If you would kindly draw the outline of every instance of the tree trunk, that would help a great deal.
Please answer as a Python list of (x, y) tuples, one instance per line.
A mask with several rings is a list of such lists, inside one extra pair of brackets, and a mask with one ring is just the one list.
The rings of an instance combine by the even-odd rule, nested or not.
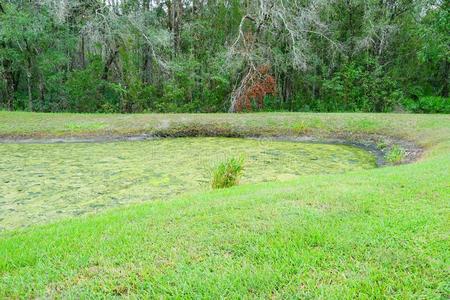
[[(152, 58), (150, 46), (147, 43), (147, 41), (144, 41), (144, 45), (142, 48), (143, 54), (142, 75), (141, 74), (142, 82), (143, 84), (147, 84), (151, 83), (152, 79)], [(143, 0), (143, 8), (145, 12), (149, 12), (150, 6), (149, 0)], [(145, 27), (149, 26), (148, 22), (145, 22)]]
[(168, 0), (167, 2), (166, 0), (167, 12), (168, 19), (167, 22), (167, 27), (172, 33), (173, 29), (173, 6), (172, 1)]
[(173, 47), (175, 56), (177, 55), (180, 50), (181, 39), (180, 38), (181, 32), (180, 34), (181, 28), (181, 19), (183, 11), (183, 4), (182, 0), (174, 0), (173, 3), (172, 14), (173, 12), (173, 24), (172, 29), (173, 31), (174, 43)]
[(291, 71), (292, 70), (288, 70), (288, 72), (283, 76), (283, 80), (282, 93), (281, 92), (282, 98), (284, 103), (290, 103), (290, 109), (292, 112), (293, 108), (293, 102), (291, 101), (292, 81), (292, 80), (289, 74)]
[(42, 72), (39, 72), (39, 93), (40, 107), (41, 111), (44, 106), (45, 94), (45, 84)]
[(80, 61), (81, 67), (83, 70), (86, 66), (85, 51), (85, 39), (84, 35), (81, 35), (80, 52)]
[(3, 90), (1, 94), (0, 95), (0, 109), (4, 109), (2, 108), (6, 107), (7, 100), (6, 99), (8, 98), (7, 91), (7, 83), (6, 78), (2, 78), (3, 88)]
[(441, 92), (441, 96), (446, 97), (450, 96), (449, 95), (449, 86), (448, 88), (449, 80), (449, 76), (450, 62), (447, 60), (445, 60), (444, 65), (443, 80), (444, 78), (443, 87)]
[(144, 54), (143, 52), (144, 58), (142, 68), (142, 82), (145, 84), (150, 84), (152, 81), (152, 58), (149, 47), (147, 44), (143, 49)]
[(116, 57), (118, 53), (118, 50), (114, 50), (110, 55), (106, 63), (105, 63), (102, 77), (103, 78), (101, 79), (106, 81), (108, 78), (108, 73), (110, 68)]
[(27, 71), (27, 83), (28, 97), (28, 101), (29, 111), (33, 111), (33, 107), (32, 90), (32, 79), (31, 68), (30, 65)]
[(7, 96), (7, 109), (12, 112), (13, 108), (14, 92), (15, 90), (14, 77), (12, 73), (13, 72), (7, 71), (6, 74), (6, 82), (7, 88), (6, 92)]

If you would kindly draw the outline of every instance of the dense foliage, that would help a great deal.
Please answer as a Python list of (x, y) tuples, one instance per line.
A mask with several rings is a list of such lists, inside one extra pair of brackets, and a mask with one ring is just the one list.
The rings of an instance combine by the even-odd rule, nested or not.
[(42, 111), (101, 112), (204, 112), (258, 110), (386, 112), (396, 110), (449, 113), (450, 109), (448, 95), (450, 28), (448, 2), (440, 0), (213, 0), (2, 0), (0, 6), (0, 109)]

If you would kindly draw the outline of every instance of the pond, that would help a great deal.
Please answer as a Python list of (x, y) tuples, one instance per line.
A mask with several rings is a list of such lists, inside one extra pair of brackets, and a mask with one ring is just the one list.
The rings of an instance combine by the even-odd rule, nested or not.
[(210, 189), (210, 170), (218, 162), (228, 157), (242, 155), (245, 160), (245, 167), (241, 184), (279, 180), (287, 180), (310, 174), (340, 173), (355, 170), (374, 168), (376, 164), (374, 156), (363, 149), (345, 145), (302, 143), (283, 141), (212, 137), (214, 138), (170, 138), (130, 142), (34, 144), (0, 144), (0, 230), (15, 228), (32, 224), (40, 224), (66, 217), (101, 211), (107, 208), (128, 204), (146, 202), (156, 199), (167, 199), (181, 193)]

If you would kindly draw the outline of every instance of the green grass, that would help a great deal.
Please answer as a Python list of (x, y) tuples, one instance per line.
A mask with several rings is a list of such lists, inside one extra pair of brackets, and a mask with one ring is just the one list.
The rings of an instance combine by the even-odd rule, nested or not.
[(441, 137), (448, 134), (449, 115), (403, 114), (332, 113), (328, 114), (302, 113), (269, 113), (247, 114), (139, 114), (127, 115), (105, 114), (73, 114), (67, 113), (55, 114), (16, 112), (0, 112), (0, 137), (38, 137), (78, 136), (129, 135), (144, 133), (179, 131), (182, 127), (193, 128), (220, 129), (226, 133), (230, 131), (245, 134), (252, 134), (256, 132), (262, 134), (300, 134), (306, 132), (313, 135), (325, 135), (340, 133), (374, 133), (394, 136), (427, 143), (440, 141)]
[[(408, 139), (426, 148), (426, 152), (420, 161), (412, 164), (349, 172), (342, 174), (307, 175), (291, 181), (247, 184), (231, 188), (182, 196), (170, 200), (164, 199), (92, 215), (64, 220), (57, 223), (2, 232), (0, 236), (0, 298), (93, 298), (97, 297), (246, 298), (305, 298), (348, 299), (359, 298), (436, 299), (449, 298), (448, 268), (450, 243), (448, 239), (450, 210), (450, 117), (446, 115), (437, 116), (350, 114), (249, 114), (236, 116), (216, 115), (173, 115), (166, 118), (183, 123), (224, 125), (221, 121), (240, 130), (269, 134), (290, 132), (296, 122), (320, 119), (321, 128), (308, 127), (313, 134), (329, 135), (346, 133), (352, 136), (371, 133)], [(54, 136), (61, 115), (16, 114), (22, 121), (20, 130), (9, 124), (0, 126), (3, 136), (21, 135)], [(79, 121), (107, 118), (107, 129), (95, 129), (95, 135), (113, 131), (132, 132), (131, 125), (118, 125), (120, 119), (133, 116), (66, 115)], [(137, 115), (136, 124), (152, 123), (149, 128), (163, 122), (164, 115)], [(46, 120), (45, 128), (33, 129), (32, 124)], [(15, 119), (6, 113), (0, 113), (2, 119)], [(144, 129), (137, 125), (135, 133)]]

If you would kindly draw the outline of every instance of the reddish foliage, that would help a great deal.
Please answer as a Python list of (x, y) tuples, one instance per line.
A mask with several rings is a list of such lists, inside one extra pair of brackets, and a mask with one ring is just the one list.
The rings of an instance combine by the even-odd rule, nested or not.
[(256, 72), (250, 76), (248, 82), (244, 86), (244, 90), (238, 98), (236, 104), (236, 112), (242, 112), (244, 108), (248, 111), (252, 111), (252, 100), (256, 101), (256, 106), (261, 110), (264, 106), (264, 97), (269, 94), (275, 95), (276, 91), (276, 81), (274, 77), (269, 74), (269, 67), (265, 65), (258, 67)]

